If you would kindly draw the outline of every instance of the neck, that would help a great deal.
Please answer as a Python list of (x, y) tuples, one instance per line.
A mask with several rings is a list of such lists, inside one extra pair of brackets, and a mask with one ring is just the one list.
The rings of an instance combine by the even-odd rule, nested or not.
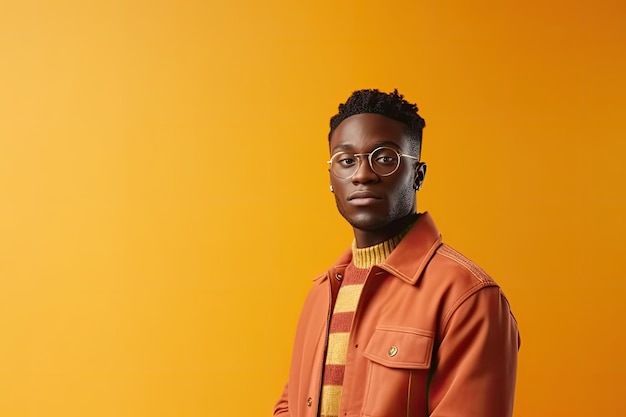
[(380, 244), (400, 234), (404, 231), (417, 219), (417, 213), (410, 213), (410, 214), (395, 220), (380, 229), (374, 230), (365, 230), (354, 228), (354, 232), (356, 248), (364, 248)]

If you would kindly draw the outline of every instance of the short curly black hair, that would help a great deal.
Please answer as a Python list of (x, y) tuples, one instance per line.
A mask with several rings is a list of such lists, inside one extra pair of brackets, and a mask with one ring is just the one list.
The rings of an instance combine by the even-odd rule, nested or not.
[(422, 131), (425, 126), (425, 121), (418, 113), (418, 108), (416, 104), (409, 103), (405, 100), (403, 95), (399, 94), (397, 88), (391, 93), (386, 93), (382, 92), (377, 89), (364, 89), (362, 90), (354, 91), (345, 103), (338, 106), (338, 113), (330, 119), (330, 129), (328, 137), (329, 142), (333, 133), (342, 121), (351, 116), (359, 114), (368, 113), (379, 114), (400, 122), (406, 125), (406, 132), (412, 143), (413, 151), (416, 152), (416, 156), (420, 157), (422, 140)]

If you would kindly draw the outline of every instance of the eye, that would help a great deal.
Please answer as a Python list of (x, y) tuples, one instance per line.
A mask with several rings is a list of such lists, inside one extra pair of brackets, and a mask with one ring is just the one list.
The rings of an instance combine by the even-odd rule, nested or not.
[(372, 156), (374, 161), (377, 165), (384, 166), (389, 165), (391, 166), (397, 164), (398, 155), (394, 150), (387, 148), (381, 148), (375, 152)]
[(349, 167), (353, 166), (356, 162), (354, 155), (349, 155), (345, 154), (340, 156), (337, 159), (337, 163), (342, 167)]
[(391, 164), (395, 164), (396, 158), (395, 156), (383, 155), (381, 156), (377, 156), (376, 160), (374, 161), (378, 164), (384, 165)]

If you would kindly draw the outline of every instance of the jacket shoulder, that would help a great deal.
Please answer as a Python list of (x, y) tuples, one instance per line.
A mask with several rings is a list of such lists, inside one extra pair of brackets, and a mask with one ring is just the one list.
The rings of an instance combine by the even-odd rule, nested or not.
[(455, 270), (465, 276), (467, 283), (471, 286), (475, 285), (479, 287), (488, 286), (497, 286), (496, 282), (481, 268), (472, 261), (456, 250), (444, 243), (439, 246), (436, 252), (435, 260), (439, 257), (438, 261)]
[(457, 309), (470, 299), (477, 300), (476, 296), (480, 295), (480, 303), (493, 303), (504, 302), (510, 312), (509, 303), (498, 284), (483, 269), (459, 252), (446, 244), (442, 244), (437, 250), (431, 261), (429, 267), (432, 279), (425, 280), (431, 288), (438, 287), (444, 304), (442, 320), (444, 327)]

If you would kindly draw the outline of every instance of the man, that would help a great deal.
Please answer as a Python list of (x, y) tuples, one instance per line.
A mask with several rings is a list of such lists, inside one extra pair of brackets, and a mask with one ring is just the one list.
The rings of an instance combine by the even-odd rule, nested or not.
[(416, 192), (423, 184), (427, 167), (420, 159), (423, 123), (416, 105), (408, 103), (397, 91), (389, 94), (374, 90), (361, 90), (353, 93), (330, 121), (330, 189), (334, 194), (338, 210), (354, 230), (354, 243), (326, 273), (318, 277), (305, 302), (297, 328), (288, 382), (274, 410), (274, 416), (307, 417), (363, 416), (374, 417), (506, 417), (512, 414), (519, 341), (517, 325), (505, 297), (495, 282), (475, 264), (442, 242), (440, 235), (429, 213), (416, 214)]

